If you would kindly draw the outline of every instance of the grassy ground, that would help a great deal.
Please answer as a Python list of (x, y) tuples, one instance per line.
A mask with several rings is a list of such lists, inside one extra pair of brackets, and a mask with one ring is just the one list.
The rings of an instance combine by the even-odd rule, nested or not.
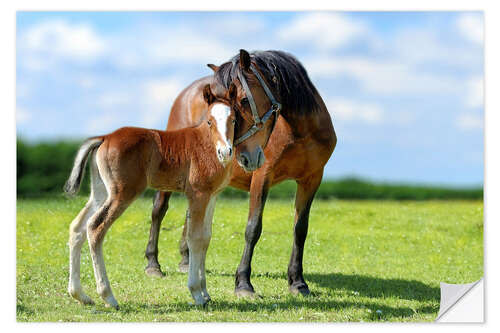
[(311, 297), (294, 296), (288, 293), (286, 273), (291, 248), (293, 211), (293, 202), (268, 200), (264, 216), (263, 233), (254, 254), (252, 283), (261, 297), (251, 300), (236, 298), (233, 293), (235, 272), (243, 248), (247, 209), (247, 200), (219, 200), (216, 208), (212, 239), (207, 258), (207, 283), (213, 302), (205, 309), (188, 305), (192, 301), (187, 286), (187, 276), (176, 271), (180, 256), (177, 249), (187, 202), (182, 198), (173, 198), (160, 235), (160, 262), (168, 275), (162, 279), (147, 277), (143, 271), (146, 264), (144, 252), (149, 230), (150, 199), (140, 199), (129, 208), (107, 234), (104, 247), (108, 273), (114, 293), (121, 307), (119, 311), (105, 308), (96, 291), (88, 245), (84, 246), (82, 254), (82, 282), (85, 292), (97, 302), (96, 306), (83, 306), (72, 300), (66, 291), (68, 275), (68, 225), (85, 203), (85, 198), (81, 197), (73, 200), (57, 199), (17, 200), (17, 320), (23, 321), (296, 321), (433, 321), (438, 314), (440, 297), (439, 282), (464, 283), (475, 281), (483, 275), (483, 202), (384, 202), (314, 201), (304, 259), (304, 272), (312, 293)]

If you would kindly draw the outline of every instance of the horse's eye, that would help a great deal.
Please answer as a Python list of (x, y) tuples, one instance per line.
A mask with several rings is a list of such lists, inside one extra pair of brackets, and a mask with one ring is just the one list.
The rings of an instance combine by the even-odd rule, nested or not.
[(231, 120), (232, 125), (234, 125), (236, 122), (236, 120), (234, 119)]
[(249, 103), (247, 98), (242, 98), (240, 102), (241, 105), (248, 105), (248, 103)]
[(212, 124), (211, 120), (208, 120), (207, 123), (210, 127)]

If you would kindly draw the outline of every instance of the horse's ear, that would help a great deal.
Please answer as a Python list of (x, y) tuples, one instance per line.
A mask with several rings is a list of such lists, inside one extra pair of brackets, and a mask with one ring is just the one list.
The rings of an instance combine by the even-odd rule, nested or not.
[(230, 101), (232, 101), (236, 98), (237, 94), (237, 89), (235, 84), (233, 83), (231, 83), (229, 87), (229, 88), (228, 92)]
[(208, 105), (212, 104), (212, 103), (215, 99), (215, 98), (211, 91), (210, 86), (209, 84), (206, 84), (203, 89), (203, 95), (204, 99)]
[(245, 50), (244, 49), (240, 49), (240, 67), (244, 70), (248, 70), (250, 67), (251, 61), (249, 53)]
[(207, 66), (215, 72), (219, 69), (219, 66), (217, 66), (213, 64), (207, 64)]

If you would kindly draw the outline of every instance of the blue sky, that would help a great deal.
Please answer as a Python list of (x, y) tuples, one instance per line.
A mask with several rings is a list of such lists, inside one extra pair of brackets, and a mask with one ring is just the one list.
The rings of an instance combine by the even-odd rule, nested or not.
[(182, 89), (196, 79), (211, 73), (205, 64), (225, 62), (241, 48), (252, 50), (280, 49), (292, 53), (302, 62), (329, 108), (339, 139), (337, 147), (325, 170), (325, 178), (359, 176), (380, 181), (396, 181), (459, 185), (483, 184), (483, 79), (483, 15), (478, 12), (163, 12), (56, 12), (18, 12), (17, 17), (16, 111), (18, 136), (31, 140), (47, 140), (63, 138), (80, 138), (105, 133), (126, 125), (165, 128), (171, 103)]

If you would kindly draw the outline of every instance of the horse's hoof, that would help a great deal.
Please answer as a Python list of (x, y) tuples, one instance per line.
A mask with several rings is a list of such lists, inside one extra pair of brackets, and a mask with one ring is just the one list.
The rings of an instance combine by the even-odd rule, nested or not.
[(151, 277), (157, 277), (161, 278), (165, 277), (165, 273), (163, 273), (159, 267), (147, 267), (145, 270), (146, 275), (150, 276)]
[(254, 291), (249, 289), (239, 288), (237, 289), (235, 289), (235, 295), (239, 298), (244, 298), (255, 299), (256, 297), (256, 295)]
[(307, 285), (301, 284), (303, 285), (294, 286), (290, 286), (289, 290), (293, 295), (297, 295), (308, 296), (310, 295), (310, 291)]
[(181, 273), (188, 273), (189, 269), (189, 264), (185, 264), (181, 262), (180, 264), (179, 262), (178, 271)]
[(117, 304), (110, 304), (106, 303), (105, 306), (107, 308), (112, 308), (116, 310), (119, 310), (119, 305)]

